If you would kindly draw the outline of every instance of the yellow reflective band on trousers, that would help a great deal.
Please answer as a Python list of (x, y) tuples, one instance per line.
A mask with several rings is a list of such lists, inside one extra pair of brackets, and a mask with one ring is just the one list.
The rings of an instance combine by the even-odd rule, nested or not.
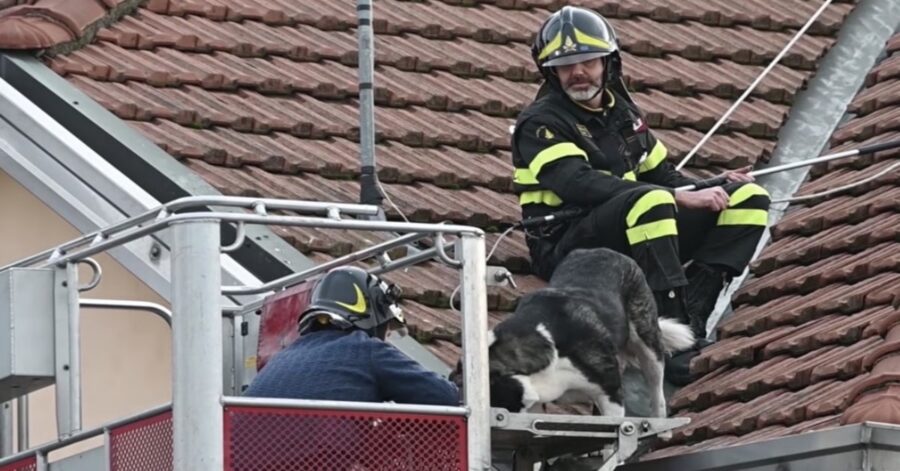
[(638, 166), (638, 173), (642, 173), (650, 171), (654, 169), (667, 158), (668, 150), (658, 139), (655, 145), (646, 159)]
[(544, 165), (563, 158), (576, 156), (581, 157), (587, 160), (587, 155), (585, 151), (580, 148), (575, 144), (571, 142), (563, 142), (551, 146), (539, 152), (529, 164), (529, 169), (535, 178), (539, 175), (540, 171)]
[(632, 207), (626, 217), (626, 222), (628, 227), (634, 226), (640, 217), (658, 205), (667, 204), (675, 205), (675, 201), (673, 195), (667, 191), (661, 190), (651, 190), (642, 196)]
[(644, 224), (625, 230), (629, 245), (634, 245), (654, 239), (669, 236), (677, 236), (677, 224), (675, 220), (670, 218)]
[(549, 190), (536, 190), (534, 191), (527, 191), (520, 194), (519, 199), (520, 205), (533, 204), (544, 204), (548, 206), (559, 206), (563, 204), (562, 199), (555, 193)]
[(722, 226), (749, 225), (747, 226), (766, 226), (768, 218), (767, 211), (760, 209), (726, 209), (719, 214), (717, 225)]
[(732, 193), (729, 198), (729, 207), (734, 207), (744, 202), (754, 196), (762, 195), (768, 197), (769, 193), (764, 188), (757, 184), (753, 183), (746, 183)]

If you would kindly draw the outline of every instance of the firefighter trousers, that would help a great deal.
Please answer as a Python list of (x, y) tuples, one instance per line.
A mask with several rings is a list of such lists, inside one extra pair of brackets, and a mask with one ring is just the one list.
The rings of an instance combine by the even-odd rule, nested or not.
[(579, 220), (543, 229), (528, 239), (534, 272), (541, 277), (548, 280), (555, 268), (569, 252), (575, 249), (605, 247), (627, 255), (634, 259), (643, 270), (651, 289), (655, 291), (669, 290), (687, 285), (683, 264), (690, 260), (708, 265), (733, 276), (742, 272), (750, 261), (766, 225), (770, 199), (766, 190), (754, 183), (733, 183), (722, 186), (729, 194), (729, 206), (721, 212), (683, 208), (676, 209), (674, 198), (670, 192), (650, 185), (625, 192), (594, 208)]

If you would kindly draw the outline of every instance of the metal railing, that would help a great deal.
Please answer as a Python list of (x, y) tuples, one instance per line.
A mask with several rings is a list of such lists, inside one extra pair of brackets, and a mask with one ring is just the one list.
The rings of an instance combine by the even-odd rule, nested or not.
[[(348, 219), (343, 216), (370, 216), (378, 213), (376, 206), (220, 196), (182, 198), (136, 216), (0, 268), (25, 267), (54, 268), (58, 277), (52, 296), (56, 298), (57, 392), (57, 419), (62, 441), (81, 435), (78, 311), (80, 304), (76, 265), (97, 254), (168, 228), (174, 232), (171, 269), (172, 283), (174, 470), (223, 469), (222, 346), (221, 323), (223, 294), (246, 294), (273, 291), (301, 281), (336, 266), (373, 257), (393, 248), (429, 237), (433, 239), (434, 246), (428, 256), (416, 254), (373, 269), (381, 272), (414, 264), (433, 257), (460, 270), (461, 277), (464, 382), (463, 401), (467, 417), (468, 470), (485, 470), (490, 468), (490, 428), (487, 362), (487, 318), (485, 250), (484, 233), (478, 228), (460, 225), (411, 223)], [(243, 225), (250, 224), (393, 232), (400, 236), (308, 270), (259, 286), (221, 286), (220, 257), (223, 249), (220, 245), (221, 223), (238, 224), (237, 241), (227, 245), (226, 250), (240, 242)], [(453, 259), (447, 253), (444, 235), (457, 236)], [(246, 213), (208, 210), (215, 206), (245, 209)], [(271, 215), (272, 210), (311, 213), (315, 215)], [(239, 308), (243, 313), (256, 308), (250, 305)]]

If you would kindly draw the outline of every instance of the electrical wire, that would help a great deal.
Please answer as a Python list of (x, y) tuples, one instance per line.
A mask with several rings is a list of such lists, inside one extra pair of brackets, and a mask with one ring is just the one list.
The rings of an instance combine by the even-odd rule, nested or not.
[(785, 198), (771, 201), (772, 204), (785, 203), (791, 203), (819, 198), (851, 189), (870, 182), (879, 178), (887, 174), (900, 165), (900, 161), (898, 161), (879, 172), (862, 180), (828, 190), (807, 195)]

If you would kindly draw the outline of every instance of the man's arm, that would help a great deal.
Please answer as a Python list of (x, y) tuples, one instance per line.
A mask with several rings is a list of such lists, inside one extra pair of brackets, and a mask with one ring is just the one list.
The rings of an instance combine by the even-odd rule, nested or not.
[(673, 164), (667, 160), (668, 152), (667, 148), (650, 131), (646, 131), (649, 137), (649, 146), (650, 150), (645, 158), (640, 164), (638, 168), (638, 179), (644, 181), (665, 187), (674, 188), (694, 184), (695, 180), (687, 177), (677, 170)]
[(373, 341), (372, 359), (382, 400), (403, 403), (454, 406), (458, 406), (460, 401), (458, 388), (452, 383), (433, 372), (427, 370), (393, 346), (383, 341)]
[[(616, 195), (633, 188), (642, 186), (642, 183), (629, 181), (593, 169), (589, 163), (587, 153), (565, 136), (565, 130), (558, 124), (535, 117), (516, 126), (515, 144), (528, 166), (527, 172), (517, 171), (517, 183), (537, 183), (555, 193), (567, 204), (584, 205), (592, 205), (601, 204)], [(521, 173), (527, 173), (526, 177), (522, 177)]]

